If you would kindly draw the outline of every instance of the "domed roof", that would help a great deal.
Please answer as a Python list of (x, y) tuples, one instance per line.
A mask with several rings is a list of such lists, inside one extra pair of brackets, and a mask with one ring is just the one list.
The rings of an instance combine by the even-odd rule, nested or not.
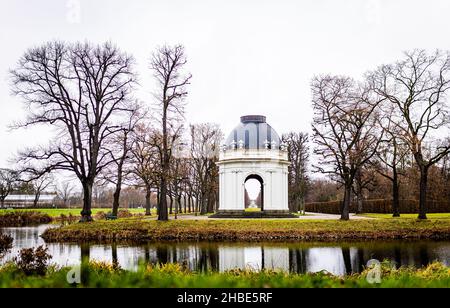
[(229, 148), (240, 148), (241, 146), (246, 149), (263, 149), (270, 148), (279, 149), (280, 147), (281, 139), (277, 133), (266, 121), (266, 117), (258, 115), (241, 116), (241, 122), (230, 134), (226, 141), (225, 145)]

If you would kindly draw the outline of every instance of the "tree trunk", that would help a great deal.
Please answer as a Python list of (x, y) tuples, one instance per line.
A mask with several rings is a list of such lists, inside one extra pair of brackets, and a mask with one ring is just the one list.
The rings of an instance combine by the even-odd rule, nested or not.
[(301, 198), (300, 207), (300, 211), (301, 215), (305, 215), (306, 214), (305, 205), (305, 199), (303, 195)]
[(158, 211), (158, 220), (161, 221), (168, 221), (169, 219), (168, 213), (167, 198), (167, 184), (165, 176), (164, 175), (161, 179), (161, 183), (160, 200)]
[(196, 195), (195, 200), (194, 207), (194, 211), (196, 215), (197, 215), (197, 214), (199, 211), (200, 204), (199, 199), (199, 195)]
[(147, 216), (151, 216), (151, 188), (150, 186), (146, 186), (145, 206), (146, 211), (145, 215)]
[(124, 141), (124, 155), (121, 159), (119, 165), (118, 163), (117, 172), (117, 181), (114, 194), (113, 195), (113, 202), (112, 215), (117, 217), (120, 204), (120, 197), (122, 185), (122, 181), (123, 175), (122, 177), (123, 171), (123, 166), (126, 155), (126, 138)]
[(350, 203), (351, 199), (351, 195), (352, 185), (347, 183), (346, 182), (345, 187), (344, 200), (343, 200), (341, 208), (341, 220), (349, 220)]
[(208, 212), (205, 214), (209, 213), (213, 213), (214, 211), (214, 203), (215, 205), (214, 200), (215, 198), (214, 193), (210, 192), (208, 195), (208, 199), (206, 212)]
[(357, 214), (359, 214), (363, 213), (363, 199), (360, 193), (358, 193), (357, 196)]
[(192, 213), (192, 195), (188, 195), (188, 213)]
[(161, 194), (160, 202), (158, 212), (158, 221), (169, 221), (169, 216), (167, 204), (168, 185), (167, 180), (167, 176), (170, 170), (170, 161), (168, 145), (167, 117), (167, 112), (169, 105), (166, 99), (166, 88), (163, 94), (163, 104), (162, 127), (163, 136), (162, 144), (163, 142), (162, 160), (162, 164), (161, 168), (162, 170), (160, 186), (161, 190), (160, 192)]
[(420, 187), (419, 208), (419, 214), (418, 219), (427, 219), (427, 203), (426, 205), (427, 199), (427, 190), (428, 172), (428, 168), (426, 167), (420, 167)]
[(170, 210), (169, 213), (172, 214), (173, 214), (173, 197), (171, 193), (169, 193), (170, 206)]
[(117, 217), (118, 215), (118, 211), (120, 204), (121, 185), (121, 181), (118, 181), (118, 182), (116, 185), (115, 191), (113, 195), (113, 202), (112, 211), (112, 215)]
[(359, 169), (356, 174), (355, 182), (356, 186), (356, 192), (357, 206), (356, 213), (359, 214), (363, 213), (363, 205), (362, 186), (361, 172)]
[(159, 212), (160, 198), (161, 200), (160, 196), (161, 196), (160, 192), (160, 188), (158, 186), (157, 191), (157, 214), (159, 217)]
[(399, 187), (398, 176), (396, 168), (394, 168), (393, 171), (393, 182), (392, 180), (393, 187), (392, 185), (393, 193), (393, 204), (392, 202), (393, 217), (400, 217), (400, 213), (399, 194)]
[(200, 215), (205, 215), (207, 212), (207, 206), (206, 193), (202, 193), (200, 203)]
[(293, 210), (294, 210), (294, 213), (298, 213), (300, 211), (301, 205), (300, 206), (301, 202), (301, 196), (297, 196), (295, 199), (295, 206)]
[(89, 222), (93, 221), (92, 216), (92, 193), (93, 183), (83, 183), (83, 208), (81, 212), (81, 218), (80, 222)]
[(177, 198), (176, 206), (178, 206), (178, 208), (177, 213), (181, 213), (183, 212), (181, 200), (182, 200), (182, 196), (180, 193)]
[(36, 193), (35, 196), (34, 200), (33, 201), (33, 207), (36, 208), (37, 208), (40, 197), (40, 193)]

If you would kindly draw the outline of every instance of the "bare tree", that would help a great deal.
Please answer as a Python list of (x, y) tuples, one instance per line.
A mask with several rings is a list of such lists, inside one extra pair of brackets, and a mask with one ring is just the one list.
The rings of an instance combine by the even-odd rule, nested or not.
[(213, 203), (215, 197), (214, 195), (217, 188), (218, 169), (216, 164), (223, 134), (217, 124), (204, 123), (206, 124), (201, 124), (191, 125), (190, 129), (191, 137), (191, 149), (190, 154), (194, 177), (194, 186), (198, 193), (199, 193), (196, 199), (199, 204), (200, 214), (205, 214), (214, 210)]
[(442, 134), (448, 134), (449, 122), (449, 110), (447, 100), (447, 94), (450, 88), (450, 53), (435, 52), (429, 56), (424, 50), (416, 50), (405, 53), (405, 59), (393, 64), (382, 66), (368, 75), (368, 79), (377, 93), (386, 98), (387, 102), (395, 106), (401, 115), (400, 119), (396, 124), (413, 155), (420, 172), (419, 219), (427, 219), (427, 196), (428, 174), (429, 169), (450, 153), (450, 143), (448, 138), (442, 138)]
[(66, 208), (74, 190), (74, 188), (71, 182), (70, 181), (66, 181), (59, 184), (56, 188), (58, 198), (62, 200), (64, 208), (65, 206)]
[(132, 174), (132, 165), (131, 167), (132, 157), (133, 137), (131, 136), (139, 122), (143, 117), (139, 110), (139, 106), (137, 103), (132, 107), (133, 109), (129, 117), (122, 125), (122, 130), (111, 140), (112, 144), (110, 145), (111, 149), (112, 164), (111, 164), (102, 171), (100, 175), (101, 180), (105, 185), (110, 184), (114, 185), (113, 201), (112, 208), (112, 215), (117, 217), (120, 204), (120, 199), (122, 188), (126, 180)]
[(54, 180), (53, 176), (50, 174), (45, 174), (40, 177), (36, 179), (35, 179), (31, 182), (33, 187), (34, 196), (33, 205), (36, 208), (38, 205), (42, 192), (43, 192), (53, 184)]
[[(183, 46), (177, 45), (172, 47), (168, 46), (164, 46), (160, 48), (153, 54), (150, 67), (153, 72), (155, 78), (159, 89), (155, 96), (157, 97), (161, 119), (162, 137), (161, 175), (160, 182), (160, 191), (158, 220), (166, 221), (169, 219), (168, 214), (167, 200), (168, 190), (168, 178), (170, 170), (171, 150), (169, 146), (170, 130), (171, 125), (184, 115), (184, 100), (188, 94), (186, 87), (190, 82), (192, 75), (183, 73), (184, 69), (187, 62)], [(178, 134), (172, 133), (173, 136)], [(175, 128), (176, 131), (180, 130)]]
[(47, 173), (54, 170), (64, 170), (72, 172), (78, 177), (83, 189), (83, 206), (81, 222), (91, 221), (92, 189), (97, 176), (101, 171), (114, 161), (110, 149), (106, 146), (113, 137), (122, 132), (122, 127), (117, 124), (119, 118), (129, 112), (127, 104), (134, 81), (133, 66), (133, 58), (109, 43), (97, 46), (88, 43), (67, 44), (60, 42), (51, 42), (42, 46), (30, 49), (21, 58), (15, 70), (11, 71), (14, 93), (22, 97), (30, 110), (27, 119), (16, 127), (26, 127), (41, 124), (50, 125), (58, 131), (57, 136), (50, 145), (26, 150), (19, 154), (19, 162), (26, 165), (28, 169), (39, 169), (39, 174)]
[(357, 87), (352, 79), (345, 77), (324, 76), (314, 78), (312, 82), (314, 121), (312, 126), (314, 134), (313, 136), (316, 147), (314, 152), (322, 158), (321, 164), (315, 167), (320, 172), (331, 175), (343, 184), (345, 193), (341, 209), (341, 220), (348, 220), (352, 188), (357, 171), (372, 158), (381, 139), (379, 134), (375, 133), (374, 112), (380, 102), (365, 86)]
[(385, 115), (379, 122), (380, 127), (383, 129), (385, 137), (380, 144), (372, 165), (373, 165), (376, 172), (381, 175), (392, 183), (392, 203), (393, 217), (400, 217), (400, 175), (402, 175), (405, 168), (405, 160), (410, 152), (408, 147), (402, 138), (403, 137), (395, 122), (396, 112), (392, 109), (388, 111), (384, 111)]
[(0, 169), (0, 207), (4, 209), (4, 204), (5, 200), (14, 189), (15, 186), (19, 180), (19, 174), (17, 171), (9, 169)]
[(356, 213), (359, 214), (364, 212), (363, 206), (363, 202), (365, 198), (363, 192), (373, 190), (376, 183), (374, 175), (375, 171), (373, 167), (368, 162), (367, 166), (363, 166), (357, 170), (355, 175), (354, 184), (352, 188), (353, 193), (355, 194), (357, 206), (356, 207)]
[(289, 168), (289, 191), (290, 201), (289, 203), (291, 212), (296, 212), (301, 211), (303, 215), (305, 211), (305, 198), (308, 178), (307, 175), (307, 168), (309, 157), (309, 145), (308, 147), (309, 138), (308, 134), (300, 132), (301, 133), (291, 132), (282, 136), (283, 141), (288, 147), (288, 154), (291, 164)]
[(138, 180), (145, 189), (146, 194), (145, 203), (146, 215), (151, 216), (151, 199), (152, 189), (157, 183), (158, 179), (160, 176), (160, 161), (158, 149), (155, 147), (155, 143), (159, 144), (161, 139), (159, 134), (146, 125), (140, 124), (135, 128), (135, 132), (133, 134), (133, 146), (131, 151), (132, 157), (132, 172), (138, 179)]

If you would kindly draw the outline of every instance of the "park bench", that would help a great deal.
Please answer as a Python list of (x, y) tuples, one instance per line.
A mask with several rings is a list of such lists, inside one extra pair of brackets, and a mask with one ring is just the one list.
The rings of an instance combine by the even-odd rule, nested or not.
[(107, 213), (109, 214), (106, 214), (106, 220), (116, 220), (119, 218), (116, 216), (111, 214), (111, 213)]

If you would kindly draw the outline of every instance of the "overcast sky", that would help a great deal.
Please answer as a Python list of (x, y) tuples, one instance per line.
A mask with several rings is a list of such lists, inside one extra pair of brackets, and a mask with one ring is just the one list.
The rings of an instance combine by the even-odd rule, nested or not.
[(280, 134), (289, 131), (310, 131), (311, 115), (310, 79), (317, 74), (345, 74), (358, 78), (367, 70), (400, 58), (404, 50), (418, 48), (450, 50), (450, 1), (350, 0), (279, 1), (247, 0), (234, 1), (194, 0), (88, 0), (0, 0), (0, 40), (2, 44), (0, 63), (0, 167), (9, 167), (8, 160), (20, 147), (49, 141), (51, 134), (47, 128), (35, 128), (25, 131), (9, 131), (7, 126), (25, 114), (20, 100), (10, 95), (8, 69), (12, 68), (27, 48), (55, 39), (70, 41), (87, 40), (98, 43), (109, 40), (135, 56), (142, 90), (137, 95), (142, 101), (151, 102), (151, 75), (148, 66), (151, 53), (158, 45), (180, 43), (185, 45), (189, 62), (188, 69), (194, 75), (187, 104), (187, 120), (192, 123), (207, 122), (219, 122), (226, 135), (239, 121), (239, 116), (246, 114), (262, 114), (267, 116), (269, 122)]

